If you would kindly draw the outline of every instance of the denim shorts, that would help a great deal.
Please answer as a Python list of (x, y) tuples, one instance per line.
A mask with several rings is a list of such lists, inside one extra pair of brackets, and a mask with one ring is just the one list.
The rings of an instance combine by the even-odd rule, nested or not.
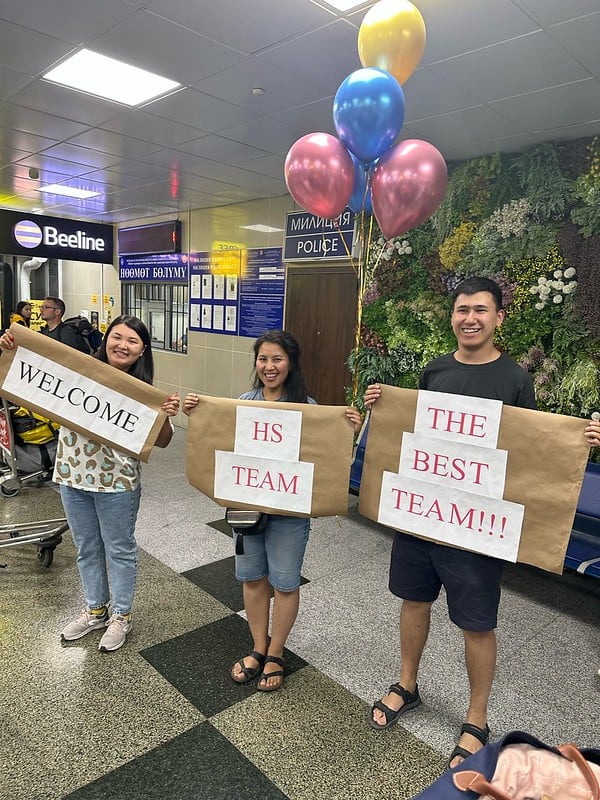
[(446, 592), (449, 615), (453, 623), (465, 631), (486, 632), (496, 628), (502, 576), (504, 561), (488, 556), (447, 546), (401, 533), (396, 533), (392, 550), (389, 580), (389, 590), (398, 597), (419, 602), (432, 602), (436, 600), (443, 584)]
[(270, 514), (267, 526), (264, 533), (244, 536), (244, 555), (235, 555), (235, 573), (237, 580), (244, 582), (257, 580), (267, 577), (274, 588), (284, 592), (295, 591), (301, 584), (301, 572), (304, 555), (309, 535), (310, 519)]

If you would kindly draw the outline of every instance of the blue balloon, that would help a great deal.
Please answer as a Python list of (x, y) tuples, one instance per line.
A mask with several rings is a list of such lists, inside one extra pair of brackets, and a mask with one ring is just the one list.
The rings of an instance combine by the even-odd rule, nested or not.
[(355, 178), (353, 192), (347, 204), (354, 213), (358, 214), (363, 211), (367, 214), (372, 214), (372, 207), (370, 183), (371, 170), (351, 153), (350, 154), (353, 164)]
[(333, 107), (333, 117), (337, 135), (347, 149), (361, 161), (367, 163), (377, 159), (393, 145), (401, 131), (404, 120), (405, 106), (404, 94), (401, 85), (392, 75), (383, 70), (369, 67), (357, 70), (346, 77), (336, 92)]

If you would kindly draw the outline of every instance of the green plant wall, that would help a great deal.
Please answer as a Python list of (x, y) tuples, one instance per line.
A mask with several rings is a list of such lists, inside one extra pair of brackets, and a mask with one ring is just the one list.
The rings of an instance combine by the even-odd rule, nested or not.
[(367, 245), (365, 258), (373, 276), (364, 299), (360, 347), (350, 355), (348, 364), (358, 377), (358, 404), (366, 386), (374, 380), (415, 389), (421, 370), (431, 358), (456, 349), (449, 323), (449, 294), (463, 278), (474, 275), (492, 277), (502, 286), (507, 314), (496, 343), (532, 373), (540, 410), (584, 417), (600, 409), (600, 137), (540, 145), (519, 154), (498, 154), (449, 165), (449, 191), (435, 215), (425, 224), (387, 243), (377, 232)]

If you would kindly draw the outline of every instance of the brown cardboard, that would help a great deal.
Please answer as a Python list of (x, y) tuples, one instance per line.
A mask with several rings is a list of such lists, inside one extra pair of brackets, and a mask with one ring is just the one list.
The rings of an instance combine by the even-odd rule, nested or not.
[[(561, 573), (589, 452), (583, 433), (587, 421), (582, 419), (509, 406), (503, 406), (497, 447), (509, 451), (504, 499), (525, 505), (525, 512), (517, 561), (539, 567), (550, 572)], [(397, 472), (403, 431), (413, 432), (418, 391), (382, 385), (382, 393), (372, 411), (360, 491), (359, 507), (362, 515), (377, 521), (383, 471)]]
[(114, 442), (99, 435), (93, 428), (87, 428), (75, 423), (66, 417), (57, 415), (54, 410), (50, 411), (40, 403), (32, 403), (26, 392), (26, 386), (22, 395), (6, 391), (4, 384), (9, 370), (14, 360), (19, 358), (19, 350), (20, 346), (36, 353), (126, 397), (131, 399), (159, 413), (140, 451), (131, 450), (119, 444), (118, 450), (146, 462), (167, 416), (159, 408), (168, 398), (167, 394), (93, 357), (18, 324), (12, 324), (10, 329), (15, 341), (16, 348), (12, 350), (3, 350), (0, 359), (0, 393), (9, 400), (20, 404), (86, 435), (95, 440), (115, 447)]
[[(300, 461), (314, 463), (314, 475), (311, 517), (328, 516), (347, 513), (349, 476), (353, 442), (353, 426), (345, 415), (345, 407), (276, 402), (246, 401), (200, 396), (200, 402), (190, 414), (187, 443), (187, 476), (190, 484), (223, 506), (241, 508), (240, 504), (226, 502), (214, 497), (215, 460), (214, 451), (234, 451), (236, 416), (236, 406), (259, 406), (263, 408), (286, 409), (302, 412), (302, 428), (300, 450)], [(290, 513), (267, 507), (245, 505), (262, 511), (295, 516)]]

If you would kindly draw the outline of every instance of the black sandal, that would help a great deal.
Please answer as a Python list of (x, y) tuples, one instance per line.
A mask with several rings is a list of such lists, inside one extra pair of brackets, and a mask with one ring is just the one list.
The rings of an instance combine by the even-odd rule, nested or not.
[[(404, 703), (397, 711), (384, 704), (382, 700), (375, 702), (371, 708), (368, 720), (371, 727), (377, 730), (383, 730), (388, 728), (395, 724), (403, 713), (417, 707), (421, 702), (417, 685), (413, 693), (409, 692), (398, 683), (389, 686), (388, 693), (394, 693), (398, 695), (403, 699)], [(386, 721), (383, 725), (378, 724), (373, 717), (373, 713), (376, 708), (384, 714)]]
[[(466, 722), (461, 726), (459, 739), (464, 734), (469, 734), (475, 738), (484, 746), (488, 744), (490, 735), (490, 729), (486, 723), (485, 728), (481, 728), (469, 722)], [(448, 762), (448, 768), (453, 770), (452, 762), (457, 756), (466, 759), (474, 753), (457, 744), (450, 755)], [(463, 760), (454, 766), (457, 767), (463, 764)]]
[[(282, 669), (266, 673), (264, 671), (264, 666), (258, 682), (257, 689), (258, 691), (269, 692), (279, 690), (283, 684), (284, 668), (285, 664), (284, 659), (275, 656), (267, 655), (264, 661), (265, 666), (268, 663), (274, 663), (280, 666)], [(272, 686), (265, 685), (261, 687), (261, 681), (266, 680), (278, 676), (279, 680), (276, 685)]]
[[(266, 655), (253, 650), (247, 655), (240, 659), (234, 666), (239, 665), (241, 671), (236, 675), (233, 671), (233, 667), (230, 674), (233, 681), (240, 684), (248, 683), (258, 676), (261, 672), (265, 663)], [(244, 658), (251, 657), (255, 659), (258, 663), (258, 667), (249, 667), (244, 664)]]

